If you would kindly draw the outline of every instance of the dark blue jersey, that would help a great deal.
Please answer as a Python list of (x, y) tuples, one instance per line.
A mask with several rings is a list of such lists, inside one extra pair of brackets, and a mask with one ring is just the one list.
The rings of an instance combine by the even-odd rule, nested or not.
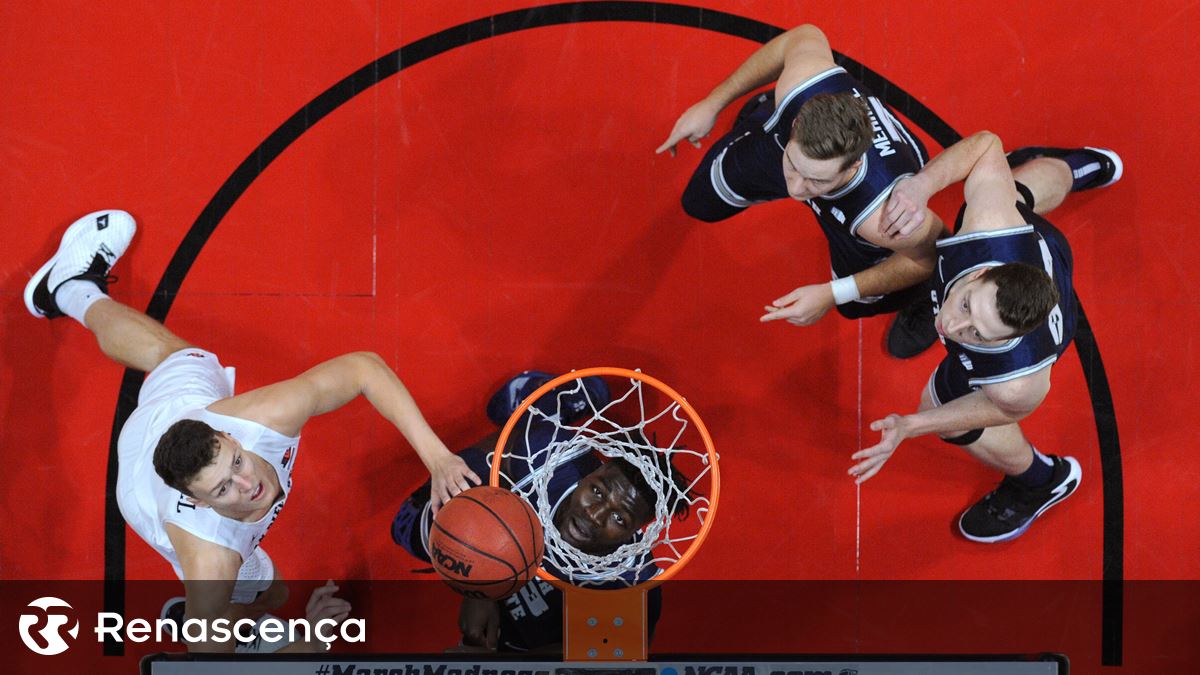
[(1054, 280), (1060, 295), (1060, 302), (1053, 309), (1045, 322), (1027, 334), (990, 347), (967, 345), (943, 338), (950, 360), (965, 370), (968, 383), (972, 388), (1008, 381), (1036, 372), (1053, 364), (1066, 348), (1074, 336), (1077, 314), (1072, 283), (1072, 254), (1064, 235), (1047, 221), (1019, 203), (1018, 209), (1026, 220), (1026, 225), (1006, 229), (955, 235), (937, 242), (938, 266), (934, 292), (935, 312), (939, 311), (951, 287), (962, 278), (976, 270), (1012, 262), (1021, 262), (1046, 270)]
[(771, 150), (769, 161), (779, 174), (784, 198), (788, 195), (782, 177), (783, 154), (795, 120), (803, 104), (818, 94), (851, 93), (865, 102), (874, 134), (872, 146), (862, 155), (860, 168), (848, 184), (833, 193), (806, 201), (814, 213), (830, 244), (832, 269), (836, 277), (849, 276), (875, 265), (889, 255), (891, 251), (873, 244), (858, 236), (858, 230), (866, 219), (887, 200), (896, 182), (919, 171), (926, 161), (925, 149), (916, 138), (878, 99), (840, 67), (835, 67), (816, 75), (789, 91), (763, 125), (766, 146)]
[[(519, 651), (538, 648), (562, 642), (563, 594), (547, 582), (535, 577), (517, 593), (501, 601), (499, 641), (502, 650)], [(430, 484), (426, 483), (405, 501), (392, 524), (393, 540), (418, 559), (429, 562), (428, 537), (431, 524)], [(580, 480), (601, 466), (601, 460), (592, 452), (584, 451), (556, 466), (547, 489), (547, 496), (552, 505), (552, 513), (562, 506)], [(529, 450), (523, 454), (544, 460), (546, 455), (538, 451), (555, 442), (563, 442), (563, 430), (554, 424), (534, 420), (527, 434), (523, 425), (519, 425), (512, 434), (509, 448), (525, 444)], [(622, 575), (622, 580), (593, 584), (590, 588), (621, 588), (650, 579), (660, 571), (649, 552), (639, 559), (629, 561), (632, 570)], [(470, 469), (485, 479), (490, 473), (492, 448), (476, 445), (458, 453)], [(518, 488), (525, 487), (531, 471), (540, 467), (514, 460), (505, 469), (505, 474), (516, 482)], [(648, 625), (652, 632), (661, 610), (661, 589), (655, 588), (649, 592), (647, 600)], [(554, 569), (547, 559), (543, 564), (554, 574)], [(535, 494), (533, 506), (537, 508)]]

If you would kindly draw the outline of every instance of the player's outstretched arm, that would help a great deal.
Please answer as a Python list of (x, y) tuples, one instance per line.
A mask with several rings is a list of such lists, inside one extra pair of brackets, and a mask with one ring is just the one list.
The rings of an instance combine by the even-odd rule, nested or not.
[(298, 435), (302, 426), (312, 417), (338, 409), (361, 395), (408, 440), (432, 476), (434, 512), (454, 494), (480, 483), (480, 478), (468, 468), (463, 460), (450, 452), (429, 426), (409, 392), (393, 370), (376, 354), (369, 352), (355, 352), (340, 356), (320, 364), (293, 379), (260, 388), (210, 405), (212, 411), (253, 420), (289, 436)]
[(1019, 196), (999, 137), (988, 131), (980, 131), (945, 149), (917, 174), (898, 183), (885, 206), (881, 230), (888, 237), (899, 237), (927, 212), (926, 204), (933, 195), (958, 182), (964, 181), (964, 196), (967, 206), (962, 231), (966, 232), (1017, 226), (1025, 222), (1014, 206)]
[(674, 157), (676, 145), (685, 139), (699, 149), (701, 139), (707, 136), (715, 124), (718, 114), (733, 101), (759, 87), (778, 81), (777, 91), (787, 91), (813, 74), (834, 65), (831, 48), (823, 33), (813, 25), (804, 24), (774, 38), (755, 52), (728, 77), (703, 99), (686, 110), (676, 122), (666, 141), (655, 150), (659, 154), (667, 150)]
[(922, 283), (932, 275), (936, 264), (935, 242), (944, 230), (942, 221), (931, 211), (914, 227), (907, 238), (890, 238), (879, 231), (882, 209), (876, 209), (858, 229), (859, 235), (877, 245), (894, 250), (895, 254), (867, 269), (853, 275), (853, 285), (843, 285), (841, 290), (835, 290), (835, 284), (846, 284), (846, 280), (800, 287), (764, 307), (765, 312), (759, 319), (764, 322), (784, 320), (793, 325), (804, 326), (811, 325), (821, 318), (835, 305), (861, 298), (891, 293)]
[(853, 454), (851, 459), (860, 460), (847, 471), (860, 484), (875, 475), (905, 439), (933, 433), (945, 436), (955, 436), (970, 430), (1011, 424), (1019, 421), (1036, 410), (1049, 391), (1051, 368), (1047, 367), (1032, 374), (1006, 382), (985, 386), (981, 389), (937, 407), (932, 407), (910, 415), (893, 414), (871, 423), (870, 430), (882, 432), (880, 443)]
[[(243, 608), (236, 607), (230, 600), (242, 561), (241, 556), (233, 550), (199, 538), (171, 523), (166, 523), (165, 529), (183, 569), (186, 600), (186, 610), (185, 619), (200, 619), (209, 627), (218, 619), (225, 619), (231, 623), (246, 617)], [(205, 641), (187, 641), (187, 650), (191, 652), (231, 653), (236, 649), (236, 641), (232, 639), (222, 642), (211, 639), (210, 631), (210, 639)]]

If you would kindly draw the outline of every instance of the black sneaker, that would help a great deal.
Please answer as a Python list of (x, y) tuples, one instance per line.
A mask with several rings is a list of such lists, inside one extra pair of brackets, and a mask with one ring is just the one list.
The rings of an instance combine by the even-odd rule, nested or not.
[(94, 283), (103, 291), (107, 292), (107, 284), (114, 279), (108, 273), (117, 260), (127, 249), (136, 231), (136, 224), (128, 213), (118, 210), (105, 210), (88, 214), (68, 227), (55, 254), (33, 276), (25, 287), (24, 298), (28, 310), (34, 317), (51, 319), (64, 316), (54, 299), (55, 292), (64, 282), (76, 279), (85, 279)]
[(184, 621), (184, 618), (186, 609), (185, 598), (181, 596), (171, 598), (165, 602), (160, 612), (160, 619), (168, 619), (174, 621), (177, 626), (181, 626)]
[(887, 352), (892, 356), (901, 359), (912, 358), (922, 353), (938, 341), (938, 337), (935, 327), (932, 301), (927, 297), (923, 297), (905, 307), (899, 311), (889, 327), (886, 339)]
[[(1123, 162), (1115, 151), (1103, 148), (1087, 147), (1070, 149), (1036, 146), (1028, 146), (1013, 150), (1006, 155), (1010, 168), (1015, 168), (1027, 162), (1040, 157), (1050, 157), (1063, 159), (1071, 155), (1082, 154), (1094, 159), (1094, 163), (1089, 163), (1085, 160), (1077, 161), (1084, 166), (1071, 165), (1075, 184), (1073, 191), (1107, 187), (1119, 181), (1123, 173)], [(1081, 180), (1093, 172), (1096, 174), (1080, 184)]]
[(959, 520), (959, 530), (968, 540), (984, 543), (994, 543), (1011, 540), (1023, 534), (1033, 521), (1050, 508), (1064, 500), (1076, 490), (1081, 480), (1081, 467), (1073, 457), (1060, 457), (1049, 455), (1054, 464), (1052, 478), (1045, 487), (1032, 489), (1021, 485), (1011, 477), (1005, 477), (997, 488), (963, 513)]

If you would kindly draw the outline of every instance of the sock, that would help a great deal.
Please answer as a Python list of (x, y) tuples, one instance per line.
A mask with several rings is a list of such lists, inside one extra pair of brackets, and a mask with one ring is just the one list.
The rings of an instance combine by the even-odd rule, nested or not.
[(1073, 192), (1087, 189), (1093, 187), (1097, 180), (1106, 180), (1105, 163), (1094, 153), (1081, 149), (1069, 153), (1060, 158), (1068, 164), (1072, 172), (1073, 180), (1071, 190)]
[(83, 279), (74, 279), (62, 283), (54, 292), (54, 301), (62, 312), (85, 326), (84, 317), (89, 309), (96, 301), (110, 297), (94, 283)]
[(1032, 464), (1026, 471), (1013, 477), (1015, 481), (1027, 488), (1036, 488), (1043, 487), (1049, 483), (1053, 476), (1053, 461), (1045, 455), (1039, 452), (1036, 448), (1032, 448), (1033, 458)]

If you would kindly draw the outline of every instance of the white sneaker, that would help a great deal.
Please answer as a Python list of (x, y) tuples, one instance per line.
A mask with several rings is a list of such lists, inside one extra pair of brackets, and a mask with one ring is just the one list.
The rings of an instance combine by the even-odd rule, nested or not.
[(54, 299), (55, 292), (64, 282), (74, 279), (84, 279), (94, 282), (106, 293), (111, 268), (128, 247), (136, 231), (135, 221), (129, 213), (119, 210), (103, 210), (86, 215), (68, 227), (55, 254), (33, 276), (26, 286), (24, 294), (25, 303), (30, 313), (39, 318), (55, 318), (63, 316)]

